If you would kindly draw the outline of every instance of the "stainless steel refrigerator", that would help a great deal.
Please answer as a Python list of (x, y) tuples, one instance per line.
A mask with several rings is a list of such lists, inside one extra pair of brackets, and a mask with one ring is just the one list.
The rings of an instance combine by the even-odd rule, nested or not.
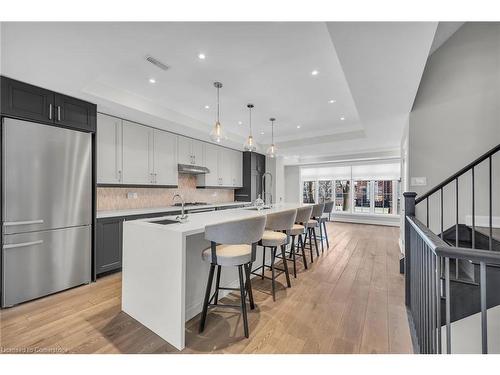
[(2, 205), (3, 233), (2, 256), (2, 307), (7, 307), (82, 284), (90, 282), (91, 272), (91, 224), (92, 218), (91, 135), (87, 133), (30, 122), (4, 118), (2, 138)]

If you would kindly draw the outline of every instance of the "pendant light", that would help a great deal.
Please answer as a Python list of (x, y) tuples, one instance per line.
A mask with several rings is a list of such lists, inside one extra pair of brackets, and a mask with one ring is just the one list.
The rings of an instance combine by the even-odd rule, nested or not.
[(277, 119), (273, 118), (270, 118), (272, 130), (272, 142), (268, 149), (267, 150), (266, 154), (271, 158), (274, 158), (276, 155), (276, 147), (274, 143), (274, 121)]
[(249, 151), (251, 152), (256, 151), (256, 148), (252, 134), (251, 112), (254, 107), (254, 105), (252, 104), (248, 104), (247, 106), (249, 109), (249, 135), (244, 145), (244, 147), (245, 151)]
[(214, 87), (216, 87), (217, 91), (217, 113), (216, 122), (211, 132), (210, 133), (210, 137), (212, 141), (219, 143), (224, 139), (226, 139), (225, 135), (223, 134), (222, 127), (220, 123), (220, 108), (219, 95), (219, 91), (223, 86), (221, 82), (214, 82)]

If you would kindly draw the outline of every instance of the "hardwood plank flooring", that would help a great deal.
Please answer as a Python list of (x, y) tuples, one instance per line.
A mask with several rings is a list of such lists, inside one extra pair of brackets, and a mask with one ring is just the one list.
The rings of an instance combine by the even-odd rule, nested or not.
[[(404, 278), (399, 272), (398, 228), (344, 223), (328, 223), (330, 246), (306, 271), (299, 261), (297, 279), (291, 276), (292, 288), (286, 288), (284, 274), (279, 277), (276, 303), (271, 300), (269, 281), (257, 279), (252, 280), (256, 309), (249, 312), (250, 339), (244, 339), (240, 312), (212, 309), (208, 316), (205, 332), (198, 335), (198, 316), (187, 323), (185, 353), (412, 353), (412, 347), (404, 303)], [(28, 303), (0, 311), (0, 353), (19, 352), (66, 353), (177, 353), (178, 351), (155, 334), (121, 311), (121, 273), (99, 279), (96, 283), (76, 288)], [(223, 302), (238, 301), (237, 295), (229, 295)]]

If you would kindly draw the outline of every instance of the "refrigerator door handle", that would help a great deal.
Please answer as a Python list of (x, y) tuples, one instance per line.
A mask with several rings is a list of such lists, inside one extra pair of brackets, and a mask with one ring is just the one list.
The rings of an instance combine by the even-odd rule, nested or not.
[(24, 225), (41, 224), (45, 223), (43, 219), (38, 219), (38, 220), (20, 221), (9, 222), (5, 222), (4, 221), (3, 226), (11, 226)]
[(3, 249), (9, 249), (22, 247), (26, 247), (36, 245), (43, 244), (43, 240), (39, 240), (35, 241), (27, 242), (22, 243), (12, 244), (3, 245)]

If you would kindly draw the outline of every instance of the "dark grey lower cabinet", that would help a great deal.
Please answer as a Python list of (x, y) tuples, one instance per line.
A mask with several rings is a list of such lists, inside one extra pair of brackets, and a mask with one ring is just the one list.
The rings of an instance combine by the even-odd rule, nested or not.
[(96, 275), (121, 268), (122, 264), (122, 238), (123, 218), (118, 218), (100, 219), (97, 221), (96, 236)]

